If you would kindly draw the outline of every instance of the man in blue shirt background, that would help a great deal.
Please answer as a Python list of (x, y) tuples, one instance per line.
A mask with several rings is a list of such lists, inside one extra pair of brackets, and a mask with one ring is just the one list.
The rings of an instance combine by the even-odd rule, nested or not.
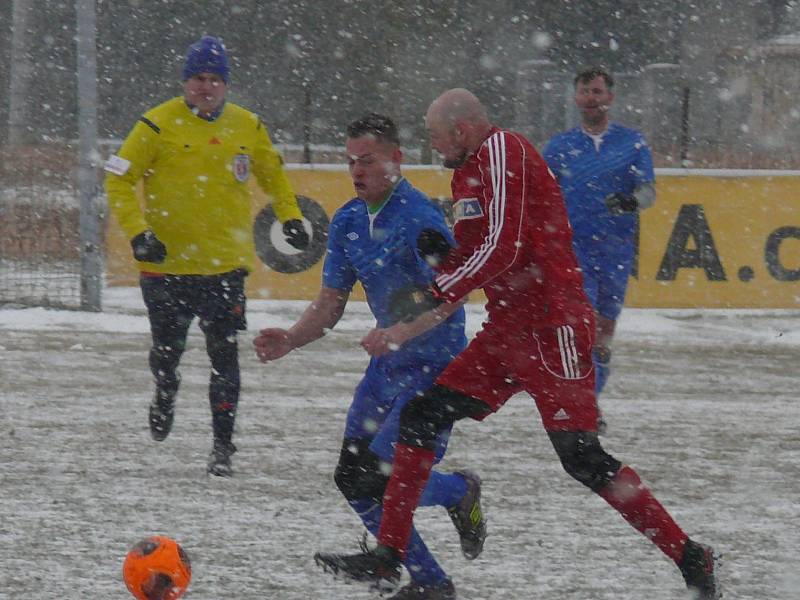
[[(371, 114), (348, 125), (346, 146), (349, 168), (357, 196), (338, 209), (331, 222), (320, 293), (290, 329), (264, 328), (254, 342), (258, 356), (264, 362), (276, 359), (323, 336), (341, 317), (355, 282), (361, 282), (377, 325), (361, 342), (371, 357), (364, 377), (358, 385), (347, 417), (340, 459), (334, 477), (337, 485), (369, 530), (375, 535), (380, 523), (383, 493), (388, 479), (398, 433), (400, 410), (411, 398), (430, 387), (441, 372), (466, 345), (464, 329), (465, 314), (462, 304), (446, 304), (418, 314), (398, 316), (396, 299), (411, 287), (426, 288), (434, 276), (433, 270), (416, 246), (422, 232), (438, 231), (451, 246), (455, 243), (441, 210), (400, 174), (402, 156), (396, 124), (385, 116)], [(480, 507), (480, 478), (468, 471), (445, 474), (434, 471), (419, 505), (445, 506), (459, 531), (465, 515), (483, 519)], [(404, 562), (412, 581), (398, 592), (394, 599), (456, 598), (454, 586), (414, 530)], [(449, 429), (439, 439), (435, 460), (442, 459), (449, 435)], [(462, 548), (469, 558), (475, 558), (482, 548), (467, 548), (462, 537)]]
[(636, 236), (639, 210), (651, 206), (655, 200), (654, 176), (652, 156), (642, 133), (609, 121), (609, 110), (614, 98), (612, 76), (606, 69), (595, 67), (580, 72), (575, 78), (575, 101), (581, 116), (581, 125), (554, 136), (545, 146), (543, 156), (561, 186), (573, 232), (573, 242), (584, 279), (584, 287), (597, 315), (594, 357), (597, 394), (601, 392), (609, 375), (610, 347), (617, 319), (621, 311), (636, 249)]

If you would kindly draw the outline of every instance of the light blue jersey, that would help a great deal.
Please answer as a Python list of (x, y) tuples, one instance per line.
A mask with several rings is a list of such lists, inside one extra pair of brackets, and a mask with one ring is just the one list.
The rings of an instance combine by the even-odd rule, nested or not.
[[(329, 228), (328, 247), (323, 270), (323, 286), (349, 292), (357, 281), (363, 285), (370, 308), (380, 328), (394, 324), (388, 302), (396, 290), (411, 285), (427, 285), (435, 273), (416, 251), (416, 241), (422, 229), (437, 229), (455, 246), (441, 210), (402, 177), (378, 213), (371, 214), (363, 200), (355, 198), (336, 211)], [(369, 440), (369, 449), (385, 463), (391, 464), (398, 435), (401, 410), (412, 398), (428, 389), (451, 361), (466, 345), (464, 309), (460, 308), (444, 322), (406, 343), (398, 350), (372, 359), (354, 394), (345, 425), (344, 440)], [(447, 577), (414, 528), (403, 563), (415, 582), (426, 585), (443, 583)], [(420, 506), (440, 505), (449, 508), (463, 497), (467, 485), (462, 475), (433, 471), (419, 502)], [(383, 506), (368, 497), (348, 501), (370, 531), (377, 536)], [(449, 427), (437, 439), (436, 460), (440, 460), (445, 453), (450, 432)]]
[(599, 143), (579, 127), (554, 136), (546, 145), (543, 156), (561, 186), (573, 232), (573, 242), (584, 277), (586, 292), (595, 309), (604, 316), (615, 321), (621, 311), (635, 250), (634, 240), (637, 224), (637, 213), (613, 215), (606, 208), (605, 197), (615, 193), (632, 194), (637, 187), (655, 180), (651, 154), (642, 133), (611, 122)]
[[(328, 247), (322, 278), (324, 287), (350, 291), (357, 280), (363, 285), (370, 308), (380, 327), (388, 327), (394, 323), (389, 307), (389, 299), (396, 290), (412, 285), (427, 285), (434, 277), (433, 269), (416, 252), (416, 240), (422, 230), (431, 228), (439, 231), (455, 246), (454, 240), (440, 209), (402, 177), (389, 198), (376, 214), (370, 215), (366, 202), (357, 198), (348, 202), (335, 213), (329, 228)], [(365, 375), (357, 388), (348, 416), (345, 438), (374, 438), (370, 449), (384, 460), (391, 460), (397, 435), (400, 409), (408, 400), (432, 385), (438, 375), (466, 345), (464, 330), (465, 314), (462, 307), (442, 323), (405, 343), (399, 350), (371, 359)], [(445, 451), (447, 438), (444, 434), (437, 452), (439, 459)]]
[[(635, 130), (611, 123), (599, 139), (588, 135), (580, 126), (555, 136), (547, 143), (543, 155), (561, 187), (573, 233), (573, 244), (582, 274), (586, 294), (598, 314), (613, 321), (617, 320), (622, 309), (635, 253), (635, 238), (638, 222), (638, 213), (614, 215), (606, 208), (605, 197), (615, 193), (633, 194), (637, 187), (655, 182), (651, 153), (642, 134)], [(597, 394), (601, 392), (609, 375), (609, 355), (607, 351), (600, 353), (596, 351), (594, 355)]]
[(547, 143), (543, 155), (548, 165), (560, 184), (565, 200), (576, 243), (580, 245), (631, 242), (635, 229), (636, 218), (634, 214), (614, 216), (607, 210), (604, 200), (608, 195), (619, 192), (632, 194), (637, 187), (655, 180), (651, 153), (643, 136), (639, 131), (611, 123), (597, 148), (594, 139), (578, 127), (555, 136)]
[[(396, 290), (412, 285), (424, 286), (433, 280), (433, 270), (416, 252), (416, 241), (422, 229), (435, 229), (441, 232), (451, 244), (455, 243), (441, 210), (403, 177), (395, 187), (390, 197), (376, 215), (370, 215), (365, 202), (360, 199), (353, 199), (337, 210), (330, 224), (327, 253), (324, 264), (322, 280), (325, 287), (350, 291), (357, 281), (362, 284), (371, 310), (380, 328), (394, 324), (389, 307), (389, 299)], [(466, 344), (464, 333), (464, 310), (460, 309), (444, 322), (425, 333), (409, 341), (398, 351), (388, 354), (391, 361), (404, 362), (410, 358), (415, 361), (449, 362)]]

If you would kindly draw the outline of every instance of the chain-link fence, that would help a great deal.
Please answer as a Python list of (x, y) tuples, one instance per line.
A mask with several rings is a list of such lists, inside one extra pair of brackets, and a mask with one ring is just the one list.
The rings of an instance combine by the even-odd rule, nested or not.
[(18, 146), (4, 149), (0, 158), (2, 162), (0, 196), (0, 303), (31, 304), (66, 307), (77, 307), (81, 306), (79, 225), (80, 205), (73, 174), (76, 168), (76, 153), (73, 148), (53, 145), (44, 151), (38, 147)]

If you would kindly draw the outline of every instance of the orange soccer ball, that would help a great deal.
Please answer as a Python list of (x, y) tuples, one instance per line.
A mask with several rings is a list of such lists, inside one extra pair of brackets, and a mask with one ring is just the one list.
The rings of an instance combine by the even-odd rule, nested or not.
[(123, 578), (130, 592), (139, 600), (176, 600), (184, 594), (191, 580), (191, 567), (188, 555), (176, 541), (168, 537), (156, 535), (148, 537), (138, 542), (128, 553), (123, 564)]

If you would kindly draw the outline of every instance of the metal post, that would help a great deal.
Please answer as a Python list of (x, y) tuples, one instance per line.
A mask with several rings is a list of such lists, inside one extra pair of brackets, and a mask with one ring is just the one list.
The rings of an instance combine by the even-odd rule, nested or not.
[(304, 91), (304, 104), (303, 127), (303, 162), (306, 164), (311, 164), (312, 160), (311, 143), (311, 121), (312, 117), (311, 110), (311, 92), (309, 88), (305, 86)]
[(680, 154), (680, 161), (681, 167), (688, 167), (690, 163), (688, 156), (688, 152), (690, 140), (690, 119), (689, 111), (690, 105), (690, 87), (684, 87), (682, 91), (681, 118)]
[(79, 132), (79, 154), (78, 187), (81, 201), (80, 206), (81, 306), (84, 310), (101, 311), (102, 261), (100, 239), (100, 213), (97, 205), (98, 187), (96, 164), (100, 161), (97, 149), (97, 76), (96, 53), (96, 0), (76, 0), (77, 30), (77, 76)]
[(28, 45), (30, 35), (28, 31), (33, 12), (33, 3), (26, 0), (15, 0), (12, 7), (12, 26), (9, 94), (8, 139), (10, 145), (22, 144), (30, 140), (30, 134), (27, 128), (25, 108), (30, 102), (29, 92), (33, 68)]

